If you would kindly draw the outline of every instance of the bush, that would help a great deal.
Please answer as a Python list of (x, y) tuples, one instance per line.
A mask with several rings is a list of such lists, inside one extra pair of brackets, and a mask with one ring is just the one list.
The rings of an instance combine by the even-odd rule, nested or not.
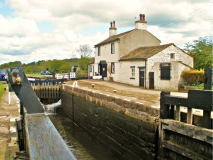
[(203, 83), (204, 81), (204, 70), (200, 69), (201, 70), (183, 70), (181, 74), (181, 76), (187, 84), (191, 84), (190, 85), (198, 83)]
[(80, 70), (79, 69), (76, 73), (76, 77), (79, 77), (77, 78), (82, 77), (88, 77), (88, 73), (84, 71)]

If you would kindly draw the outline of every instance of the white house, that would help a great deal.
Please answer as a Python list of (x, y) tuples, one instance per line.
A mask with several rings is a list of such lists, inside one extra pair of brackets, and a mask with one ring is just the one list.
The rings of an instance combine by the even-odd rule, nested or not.
[(153, 35), (147, 31), (147, 23), (145, 20), (145, 15), (140, 13), (140, 19), (135, 22), (135, 29), (125, 32), (117, 34), (117, 29), (115, 25), (115, 21), (110, 23), (109, 34), (108, 38), (95, 45), (95, 57), (94, 61), (89, 64), (89, 77), (100, 75), (106, 80), (110, 78), (117, 82), (125, 83), (146, 88), (157, 89), (178, 90), (178, 84), (181, 83), (181, 79), (180, 75), (182, 71), (193, 68), (193, 58), (172, 43), (168, 44), (160, 45), (160, 40)]

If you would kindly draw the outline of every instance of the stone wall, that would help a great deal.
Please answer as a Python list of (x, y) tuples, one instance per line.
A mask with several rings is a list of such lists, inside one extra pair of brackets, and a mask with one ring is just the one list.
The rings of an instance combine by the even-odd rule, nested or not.
[(127, 100), (110, 95), (98, 93), (88, 89), (77, 88), (73, 88), (67, 85), (64, 85), (62, 91), (62, 104), (63, 112), (72, 120), (101, 144), (108, 150), (112, 152), (120, 159), (137, 159), (152, 160), (157, 158), (157, 148), (158, 134), (157, 130), (158, 126), (158, 121), (159, 109), (153, 108), (137, 102)]

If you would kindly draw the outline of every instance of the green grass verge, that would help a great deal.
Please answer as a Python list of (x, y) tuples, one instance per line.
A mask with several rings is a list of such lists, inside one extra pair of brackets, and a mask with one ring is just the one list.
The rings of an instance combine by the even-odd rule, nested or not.
[[(200, 83), (202, 84), (190, 84), (192, 85), (186, 84), (181, 84), (181, 86), (192, 86), (197, 88), (195, 89), (204, 89), (204, 83)], [(212, 91), (213, 89), (213, 84), (212, 86)]]
[(6, 92), (5, 89), (7, 86), (7, 84), (2, 84), (4, 83), (0, 82), (0, 101), (2, 97), (5, 92)]

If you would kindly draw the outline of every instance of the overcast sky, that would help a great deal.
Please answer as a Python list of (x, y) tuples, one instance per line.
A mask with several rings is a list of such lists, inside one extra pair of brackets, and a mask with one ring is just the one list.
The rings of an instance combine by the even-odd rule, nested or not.
[(27, 63), (40, 60), (61, 59), (71, 58), (75, 56), (75, 49), (81, 45), (88, 44), (93, 48), (95, 44), (105, 39), (109, 36), (110, 21), (116, 21), (117, 33), (121, 33), (133, 29), (135, 21), (139, 19), (139, 14), (146, 14), (147, 30), (161, 40), (161, 44), (174, 43), (182, 49), (187, 42), (191, 42), (201, 37), (213, 35), (213, 0), (126, 0), (62, 0), (58, 1), (48, 0), (0, 0), (0, 64), (9, 62), (20, 61), (23, 63)]

